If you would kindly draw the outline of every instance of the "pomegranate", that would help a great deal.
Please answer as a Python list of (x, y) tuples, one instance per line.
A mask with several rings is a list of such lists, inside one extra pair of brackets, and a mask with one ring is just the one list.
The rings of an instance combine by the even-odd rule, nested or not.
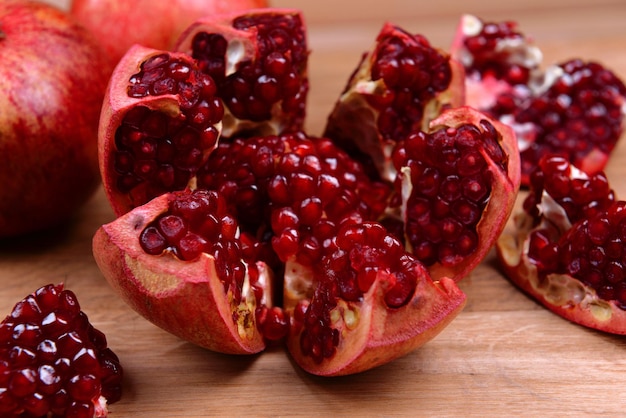
[(271, 8), (224, 15), (209, 16), (194, 23), (182, 34), (175, 48), (192, 56), (198, 61), (199, 67), (214, 79), (219, 87), (219, 94), (224, 102), (226, 111), (223, 121), (223, 136), (228, 139), (237, 136), (268, 135), (302, 130), (305, 113), (306, 98), (309, 86), (307, 74), (308, 53), (304, 20), (299, 10)]
[(107, 417), (107, 404), (120, 400), (123, 369), (116, 354), (108, 347), (105, 335), (91, 325), (86, 314), (82, 311), (75, 294), (63, 286), (50, 284), (42, 287), (16, 304), (11, 313), (0, 324), (0, 414), (4, 417), (40, 416), (69, 417)]
[(4, 159), (0, 167), (0, 238), (37, 231), (57, 225), (70, 219), (91, 196), (99, 185), (97, 150), (98, 119), (109, 72), (109, 65), (95, 40), (66, 14), (50, 5), (20, 1), (5, 1), (0, 4), (0, 56), (4, 73), (0, 80), (0, 154)]
[(514, 134), (510, 128), (469, 107), (461, 107), (447, 110), (431, 122), (429, 132), (417, 131), (398, 143), (391, 157), (398, 173), (395, 186), (397, 194), (396, 205), (400, 210), (400, 218), (403, 223), (403, 235), (407, 246), (418, 259), (427, 265), (430, 273), (434, 278), (449, 277), (457, 281), (467, 276), (484, 258), (502, 232), (513, 209), (520, 184), (520, 163)]
[(451, 51), (452, 56), (462, 62), (466, 70), (467, 104), (487, 112), (515, 129), (518, 139), (522, 163), (522, 184), (528, 185), (530, 176), (542, 155), (558, 153), (565, 156), (580, 169), (591, 174), (602, 171), (623, 130), (626, 108), (626, 87), (621, 79), (598, 62), (572, 59), (541, 69), (542, 54), (533, 41), (517, 30), (516, 22), (484, 22), (475, 16), (465, 15), (461, 20)]
[(427, 129), (429, 122), (437, 116), (443, 108), (460, 106), (464, 99), (463, 68), (445, 53), (431, 46), (425, 36), (409, 34), (398, 26), (388, 23), (383, 26), (372, 49), (364, 55), (351, 77), (329, 116), (324, 135), (332, 139), (343, 148), (359, 158), (373, 174), (385, 180), (394, 181), (396, 172), (390, 157), (396, 142), (402, 140), (412, 132)]
[(130, 47), (135, 44), (140, 44), (146, 47), (162, 50), (170, 49), (182, 31), (198, 18), (234, 11), (241, 11), (253, 8), (268, 7), (267, 0), (178, 0), (174, 1), (158, 0), (138, 0), (131, 2), (120, 0), (72, 0), (70, 12), (80, 23), (93, 32), (114, 63), (117, 63)]
[(217, 95), (217, 86), (213, 79), (200, 71), (194, 61), (185, 54), (160, 51), (135, 45), (120, 61), (111, 78), (102, 109), (98, 141), (101, 174), (105, 191), (114, 211), (118, 216), (168, 191), (181, 190), (193, 184), (197, 170), (204, 164), (209, 154), (217, 145), (224, 110), (222, 102)]
[(544, 156), (531, 176), (529, 193), (524, 201), (523, 208), (515, 217), (515, 226), (500, 237), (496, 246), (501, 265), (510, 280), (553, 312), (573, 322), (596, 329), (617, 334), (626, 334), (626, 277), (623, 257), (624, 237), (623, 230), (626, 223), (626, 202), (617, 201), (604, 173), (587, 174), (574, 166), (563, 156)]

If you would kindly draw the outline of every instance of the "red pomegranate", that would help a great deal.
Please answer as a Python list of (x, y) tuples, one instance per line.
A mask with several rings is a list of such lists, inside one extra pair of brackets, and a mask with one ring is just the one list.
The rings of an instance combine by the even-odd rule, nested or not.
[(555, 313), (576, 323), (595, 329), (618, 334), (626, 334), (626, 277), (623, 257), (624, 233), (626, 226), (626, 202), (617, 201), (603, 171), (590, 175), (578, 169), (562, 156), (546, 156), (541, 159), (537, 168), (531, 175), (529, 193), (524, 202), (522, 211), (515, 216), (515, 226), (502, 235), (498, 241), (496, 248), (503, 269), (509, 279), (536, 300)]
[(602, 171), (623, 130), (626, 111), (626, 86), (618, 76), (598, 62), (572, 59), (541, 69), (542, 53), (533, 42), (517, 29), (515, 22), (485, 22), (474, 16), (464, 15), (461, 20), (450, 54), (464, 65), (466, 70), (467, 104), (487, 112), (515, 129), (518, 139), (522, 163), (522, 183), (528, 186), (530, 173), (534, 170), (542, 156), (548, 154), (561, 154), (582, 170), (591, 174)]
[(12, 311), (0, 324), (0, 415), (4, 417), (18, 417), (27, 416), (40, 417), (55, 416), (92, 418), (107, 416), (107, 405), (120, 400), (123, 370), (118, 358), (108, 346), (105, 335), (91, 325), (87, 316), (81, 309), (75, 294), (64, 286), (50, 284), (40, 288), (16, 304)]
[(132, 45), (138, 44), (155, 49), (171, 49), (181, 32), (197, 19), (206, 16), (255, 8), (268, 7), (267, 0), (177, 0), (173, 1), (159, 0), (136, 0), (131, 2), (122, 0), (72, 0), (70, 12), (79, 22), (93, 32), (114, 63), (118, 62), (121, 58)]
[(91, 196), (99, 184), (97, 153), (97, 133), (99, 116), (110, 66), (93, 38), (65, 13), (51, 6), (34, 2), (5, 1), (0, 4), (0, 57), (4, 75), (0, 79), (0, 154), (3, 158), (0, 171), (0, 238), (42, 230), (68, 220)]

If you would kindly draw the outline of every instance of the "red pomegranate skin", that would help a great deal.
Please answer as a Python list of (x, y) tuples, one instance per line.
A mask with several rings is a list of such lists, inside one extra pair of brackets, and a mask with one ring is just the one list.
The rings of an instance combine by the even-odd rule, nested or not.
[(68, 219), (92, 196), (100, 182), (97, 157), (97, 137), (98, 121), (110, 66), (99, 46), (87, 31), (76, 23), (64, 12), (51, 6), (34, 2), (2, 1), (0, 7), (0, 238), (32, 232), (58, 224)]

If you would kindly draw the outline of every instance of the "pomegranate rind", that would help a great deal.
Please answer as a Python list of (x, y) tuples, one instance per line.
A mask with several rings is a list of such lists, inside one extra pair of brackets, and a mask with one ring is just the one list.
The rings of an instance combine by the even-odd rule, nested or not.
[[(287, 339), (287, 347), (294, 361), (304, 370), (312, 374), (322, 376), (337, 376), (355, 374), (383, 365), (406, 355), (427, 343), (439, 334), (462, 310), (466, 303), (466, 296), (451, 279), (443, 278), (438, 281), (432, 281), (425, 271), (416, 271), (418, 278), (414, 295), (402, 308), (387, 308), (385, 301), (385, 279), (380, 276), (359, 303), (341, 301), (337, 308), (339, 320), (333, 325), (341, 331), (340, 342), (335, 355), (318, 363), (310, 357), (303, 354), (300, 347), (300, 338), (302, 331), (295, 331), (293, 326)], [(347, 324), (345, 318), (347, 312), (356, 323)]]
[[(263, 338), (257, 330), (255, 320), (255, 302), (251, 290), (243, 304), (233, 307), (217, 274), (213, 256), (203, 253), (197, 260), (181, 261), (167, 253), (160, 256), (153, 256), (145, 253), (139, 243), (139, 233), (159, 214), (166, 212), (171, 194), (165, 194), (99, 228), (93, 237), (93, 254), (97, 264), (106, 280), (127, 304), (148, 320), (166, 331), (182, 339), (213, 351), (230, 354), (251, 354), (260, 352), (266, 347)], [(237, 323), (232, 319), (235, 308), (239, 316)]]
[[(405, 38), (409, 35), (387, 21), (383, 26), (373, 47), (362, 56), (361, 60), (349, 79), (328, 118), (324, 136), (332, 139), (345, 147), (354, 148), (369, 157), (381, 179), (393, 182), (397, 174), (390, 157), (396, 142), (404, 138), (395, 138), (387, 139), (382, 136), (377, 127), (377, 121), (381, 112), (373, 107), (367, 100), (367, 96), (380, 95), (385, 91), (385, 84), (384, 79), (372, 80), (372, 68), (375, 62), (378, 43), (383, 39), (393, 36)], [(460, 107), (465, 101), (465, 75), (463, 65), (450, 58), (451, 74), (451, 80), (447, 89), (436, 94), (429, 102), (425, 104), (421, 126), (422, 130), (426, 130), (431, 120), (441, 113), (442, 109), (450, 107)]]
[(433, 131), (468, 123), (480, 127), (480, 120), (485, 120), (492, 124), (501, 137), (500, 145), (508, 159), (506, 172), (494, 162), (485, 150), (481, 147), (480, 152), (485, 158), (488, 168), (493, 174), (492, 188), (488, 203), (484, 209), (481, 219), (476, 227), (478, 238), (478, 248), (470, 256), (464, 257), (458, 263), (447, 265), (436, 263), (428, 267), (430, 273), (434, 280), (438, 280), (444, 277), (449, 277), (458, 282), (469, 275), (493, 247), (504, 229), (513, 211), (521, 183), (521, 165), (517, 142), (515, 134), (511, 127), (490, 118), (481, 112), (467, 106), (463, 106), (458, 108), (445, 110), (439, 117), (430, 122), (429, 130)]
[(543, 281), (539, 279), (537, 268), (528, 255), (529, 242), (532, 231), (539, 227), (533, 227), (534, 220), (523, 212), (514, 217), (514, 225), (501, 235), (496, 245), (496, 253), (500, 264), (507, 278), (520, 289), (550, 311), (571, 322), (590, 328), (613, 334), (626, 335), (626, 311), (618, 307), (614, 302), (601, 299), (591, 287), (585, 285), (575, 278), (567, 274), (548, 274)]
[[(147, 202), (133, 198), (133, 193), (121, 193), (116, 186), (116, 171), (114, 165), (114, 158), (116, 149), (115, 138), (117, 129), (121, 124), (126, 114), (136, 106), (144, 106), (152, 110), (157, 110), (174, 117), (181, 113), (179, 100), (177, 95), (168, 94), (138, 98), (129, 97), (127, 93), (130, 77), (141, 70), (141, 64), (154, 56), (164, 53), (163, 51), (134, 44), (121, 59), (112, 74), (105, 95), (100, 117), (98, 135), (98, 157), (100, 173), (105, 194), (116, 216), (120, 216)], [(173, 57), (182, 57), (186, 60), (191, 62), (191, 58), (175, 52), (167, 52)], [(195, 178), (191, 178), (188, 186), (193, 188)], [(205, 150), (204, 158), (207, 159), (211, 150)], [(216, 129), (221, 130), (221, 124), (217, 124)]]
[[(233, 23), (237, 18), (247, 16), (285, 16), (301, 23), (303, 32), (307, 32), (301, 10), (286, 8), (279, 8), (265, 7), (227, 13), (216, 14), (199, 19), (190, 25), (183, 31), (174, 45), (173, 50), (192, 55), (192, 43), (195, 36), (201, 32), (221, 34), (228, 43), (226, 58), (226, 77), (237, 72), (238, 64), (245, 62), (255, 62), (262, 58), (258, 53), (259, 49), (259, 42), (257, 38), (257, 30), (253, 27), (246, 30), (240, 30), (233, 27)], [(222, 135), (226, 138), (232, 138), (238, 135), (253, 136), (279, 135), (284, 132), (296, 132), (302, 129), (303, 121), (298, 117), (283, 112), (279, 101), (272, 106), (272, 118), (264, 121), (254, 121), (237, 118), (226, 105), (222, 123)], [(304, 81), (308, 80), (307, 69), (301, 74)]]

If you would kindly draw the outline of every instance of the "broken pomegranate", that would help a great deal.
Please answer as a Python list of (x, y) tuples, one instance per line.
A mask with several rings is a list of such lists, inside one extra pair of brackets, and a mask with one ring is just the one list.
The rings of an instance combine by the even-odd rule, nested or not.
[(0, 324), (0, 416), (5, 417), (41, 416), (64, 417), (107, 417), (107, 403), (114, 403), (121, 398), (122, 369), (117, 356), (108, 348), (105, 335), (91, 325), (86, 314), (81, 309), (75, 294), (61, 285), (45, 285), (16, 304), (11, 313)]
[(398, 143), (393, 152), (392, 159), (398, 173), (395, 184), (396, 199), (403, 227), (403, 237), (409, 250), (421, 261), (426, 264), (431, 275), (436, 279), (448, 277), (458, 281), (467, 276), (482, 260), (493, 246), (504, 228), (513, 209), (520, 184), (519, 156), (514, 135), (510, 128), (469, 107), (445, 110), (440, 116), (432, 121), (427, 132), (417, 131)]
[(460, 106), (463, 102), (463, 68), (445, 53), (433, 47), (424, 36), (410, 34), (399, 27), (388, 23), (381, 30), (372, 49), (365, 54), (351, 77), (329, 116), (324, 136), (330, 138), (353, 155), (357, 155), (360, 161), (381, 179), (394, 182), (396, 171), (390, 157), (395, 144), (416, 130), (427, 129), (429, 122), (437, 116), (443, 108)]
[(511, 281), (550, 310), (571, 321), (591, 328), (618, 334), (626, 334), (626, 277), (623, 257), (624, 239), (624, 229), (626, 225), (626, 202), (616, 200), (604, 172), (588, 174), (578, 169), (562, 156), (544, 156), (531, 176), (529, 193), (523, 204), (523, 210), (515, 216), (515, 225), (500, 237), (497, 244), (497, 253), (504, 271)]
[(530, 173), (534, 170), (542, 156), (548, 154), (561, 154), (582, 170), (590, 174), (602, 171), (623, 130), (626, 111), (626, 86), (613, 72), (596, 62), (571, 59), (543, 69), (541, 52), (533, 42), (518, 30), (515, 22), (484, 22), (475, 16), (465, 15), (461, 20), (451, 51), (452, 56), (461, 62), (466, 70), (467, 104), (488, 113), (514, 128), (518, 139), (522, 163), (522, 183), (528, 186)]
[(190, 54), (198, 63), (199, 67), (215, 80), (226, 110), (223, 121), (223, 137), (230, 138), (238, 136), (267, 135), (301, 131), (304, 122), (306, 98), (309, 86), (307, 72), (308, 52), (306, 38), (306, 30), (303, 17), (298, 10), (272, 8), (253, 10), (243, 13), (209, 16), (194, 23), (182, 34), (176, 45), (176, 50)]
[(193, 184), (197, 170), (204, 164), (209, 154), (217, 145), (224, 109), (221, 101), (217, 95), (217, 86), (213, 79), (200, 71), (193, 60), (184, 54), (161, 51), (135, 46), (125, 55), (116, 68), (107, 90), (101, 116), (98, 143), (101, 175), (107, 197), (118, 216), (168, 191), (181, 190)]

